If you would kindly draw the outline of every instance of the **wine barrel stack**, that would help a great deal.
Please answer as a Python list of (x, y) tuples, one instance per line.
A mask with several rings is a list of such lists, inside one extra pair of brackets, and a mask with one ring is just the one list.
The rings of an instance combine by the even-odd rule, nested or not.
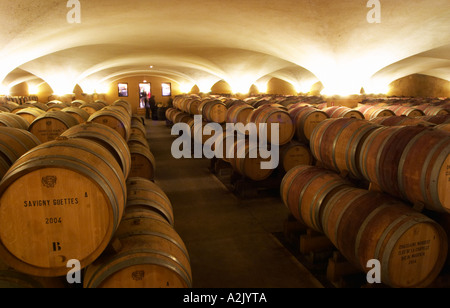
[[(313, 158), (310, 152), (309, 147), (294, 140), (295, 134), (295, 127), (287, 108), (282, 104), (280, 99), (272, 97), (251, 97), (244, 100), (218, 96), (208, 96), (202, 98), (196, 95), (185, 95), (174, 98), (174, 108), (168, 109), (166, 113), (166, 117), (170, 125), (181, 123), (185, 123), (189, 125), (193, 142), (201, 139), (202, 146), (213, 137), (202, 133), (205, 126), (212, 123), (220, 125), (223, 133), (217, 134), (213, 140), (213, 150), (222, 153), (218, 158), (230, 166), (235, 174), (254, 182), (260, 182), (269, 179), (273, 174), (275, 169), (263, 169), (260, 164), (271, 160), (261, 156), (258, 150), (264, 131), (269, 148), (275, 146), (280, 147), (281, 165), (284, 171), (299, 163), (312, 163)], [(274, 136), (279, 140), (272, 140), (272, 124), (278, 124), (279, 134)], [(250, 132), (247, 128), (249, 123), (256, 124), (256, 131)], [(195, 115), (201, 116), (202, 123), (195, 124)], [(251, 133), (258, 136), (257, 142), (250, 138)], [(227, 134), (227, 128), (232, 124), (234, 130)], [(220, 147), (223, 151), (215, 148)], [(255, 152), (256, 156), (250, 155)]]
[(6, 287), (44, 288), (49, 287), (72, 287), (65, 278), (69, 272), (68, 263), (71, 259), (79, 261), (82, 284), (85, 288), (121, 287), (126, 288), (158, 287), (171, 288), (192, 288), (192, 276), (189, 255), (182, 240), (175, 230), (175, 219), (171, 202), (167, 196), (155, 182), (156, 163), (147, 140), (147, 130), (141, 118), (132, 114), (131, 106), (127, 101), (119, 100), (110, 105), (102, 101), (87, 103), (79, 100), (69, 105), (55, 100), (45, 104), (29, 101), (22, 106), (11, 102), (3, 103), (0, 115), (0, 171), (1, 175), (0, 190), (0, 285)]
[[(382, 281), (386, 286), (396, 288), (413, 288), (430, 286), (449, 265), (448, 250), (450, 230), (447, 223), (450, 212), (450, 136), (448, 125), (450, 118), (448, 100), (398, 98), (365, 100), (350, 110), (359, 111), (351, 117), (347, 107), (330, 107), (327, 103), (313, 106), (329, 116), (316, 125), (309, 137), (309, 146), (315, 160), (313, 165), (297, 165), (287, 172), (281, 183), (280, 192), (282, 200), (293, 217), (304, 226), (327, 237), (335, 248), (362, 273), (369, 272), (368, 261), (380, 260)], [(310, 106), (290, 106), (290, 112), (294, 120)]]

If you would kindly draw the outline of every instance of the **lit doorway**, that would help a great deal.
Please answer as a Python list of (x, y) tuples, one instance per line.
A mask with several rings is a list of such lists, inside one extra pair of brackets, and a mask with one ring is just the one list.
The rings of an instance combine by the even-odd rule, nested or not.
[(139, 90), (140, 96), (139, 94), (140, 100), (140, 108), (145, 108), (145, 101), (146, 97), (148, 100), (151, 96), (151, 84), (149, 83), (145, 83), (145, 82), (139, 84)]

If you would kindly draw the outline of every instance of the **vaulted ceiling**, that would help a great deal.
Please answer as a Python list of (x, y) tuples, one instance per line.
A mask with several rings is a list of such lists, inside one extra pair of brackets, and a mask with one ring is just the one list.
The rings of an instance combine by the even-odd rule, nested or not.
[[(228, 82), (235, 91), (248, 89), (253, 84), (263, 86), (272, 76), (290, 82), (300, 91), (320, 81), (328, 93), (337, 94), (357, 93), (361, 87), (374, 92), (381, 91), (394, 80), (415, 73), (424, 74), (450, 80), (450, 0), (380, 0), (381, 23), (369, 23), (367, 17), (375, 7), (368, 7), (368, 0), (137, 0), (128, 1), (118, 0), (44, 0), (0, 0), (0, 80), (4, 89), (26, 81), (30, 87), (46, 82), (56, 91), (70, 93), (77, 83), (88, 93), (123, 77), (144, 75), (164, 77), (186, 86), (198, 85), (200, 89), (207, 89), (220, 80)], [(68, 23), (67, 16), (72, 14), (76, 2), (80, 3), (81, 23)]]

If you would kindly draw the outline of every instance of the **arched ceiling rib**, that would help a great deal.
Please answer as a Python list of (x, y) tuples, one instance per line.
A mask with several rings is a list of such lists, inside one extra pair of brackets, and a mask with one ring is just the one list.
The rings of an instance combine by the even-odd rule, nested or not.
[[(41, 79), (50, 84), (69, 83), (67, 89), (73, 88), (73, 83), (97, 80), (109, 81), (116, 75), (126, 76), (141, 71), (183, 82), (192, 82), (212, 85), (219, 80), (225, 80), (235, 88), (246, 88), (253, 83), (275, 77), (288, 81), (301, 88), (318, 81), (322, 82), (329, 91), (353, 91), (371, 83), (383, 83), (414, 73), (423, 73), (449, 80), (450, 4), (449, 0), (410, 0), (381, 1), (381, 24), (370, 24), (366, 18), (369, 11), (366, 0), (279, 0), (275, 1), (247, 0), (192, 0), (134, 0), (130, 2), (115, 0), (81, 1), (81, 24), (69, 24), (65, 18), (68, 12), (67, 1), (57, 0), (38, 1), (30, 0), (0, 1), (0, 18), (4, 21), (0, 31), (0, 79), (5, 87), (23, 80)], [(155, 71), (149, 69), (150, 64), (154, 66)]]

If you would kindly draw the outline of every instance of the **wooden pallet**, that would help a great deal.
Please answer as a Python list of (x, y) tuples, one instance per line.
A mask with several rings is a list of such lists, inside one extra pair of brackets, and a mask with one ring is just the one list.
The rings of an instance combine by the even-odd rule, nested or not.
[(359, 269), (356, 266), (349, 262), (347, 260), (337, 249), (328, 260), (327, 269), (327, 279), (337, 288), (359, 288), (365, 286), (367, 283), (366, 275)]
[(233, 172), (230, 179), (231, 185), (234, 193), (242, 198), (252, 198), (265, 197), (269, 195), (278, 195), (279, 197), (282, 178), (278, 172), (274, 172), (269, 178), (262, 181), (254, 181), (243, 176), (235, 172)]
[(279, 196), (280, 192), (281, 182), (284, 174), (277, 169), (268, 179), (261, 181), (254, 181), (236, 172), (231, 165), (231, 164), (220, 159), (214, 158), (210, 160), (210, 171), (229, 188), (229, 190), (241, 198), (254, 198), (265, 197), (269, 195), (275, 195)]

